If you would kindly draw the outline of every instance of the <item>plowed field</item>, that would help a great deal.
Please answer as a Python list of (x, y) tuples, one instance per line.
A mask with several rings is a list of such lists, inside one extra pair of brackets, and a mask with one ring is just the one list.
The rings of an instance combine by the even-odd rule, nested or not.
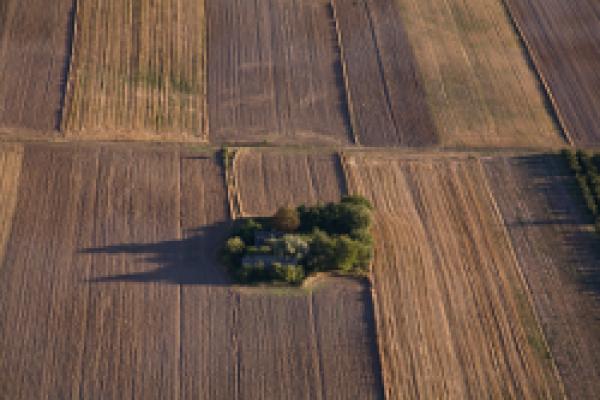
[(414, 53), (409, 42), (397, 9), (393, 1), (379, 0), (334, 0), (333, 4), (346, 74), (345, 75), (354, 130), (361, 144), (378, 146), (397, 145), (411, 146), (433, 144), (437, 143), (437, 137), (426, 99), (424, 90), (414, 57)]
[(16, 131), (22, 135), (24, 130), (34, 130), (47, 132), (55, 130), (60, 126), (64, 88), (63, 83), (68, 65), (68, 56), (70, 52), (70, 37), (72, 26), (71, 14), (74, 0), (53, 0), (51, 7), (46, 0), (2, 0), (0, 7), (0, 131)]
[(590, 230), (588, 212), (579, 196), (575, 181), (562, 158), (541, 155), (525, 157), (492, 159), (486, 162), (486, 168), (515, 249), (530, 288), (551, 350), (564, 381), (568, 396), (573, 399), (594, 399), (600, 391), (600, 254), (597, 250), (598, 237)]
[(300, 204), (314, 204), (321, 202), (339, 201), (340, 197), (345, 191), (345, 180), (338, 157), (328, 153), (315, 153), (311, 154), (300, 152), (255, 151), (241, 150), (235, 158), (235, 179), (237, 188), (239, 192), (239, 202), (241, 214), (246, 216), (259, 215), (272, 215), (280, 206), (294, 206)]
[(500, 2), (493, 0), (468, 1), (460, 0), (395, 0), (410, 42), (413, 48), (431, 111), (442, 144), (449, 146), (545, 146), (564, 144), (545, 108), (544, 101), (534, 73), (529, 69), (517, 37)]
[(373, 200), (377, 211), (375, 229), (377, 244), (373, 273), (374, 297), (384, 382), (387, 398), (533, 398), (560, 398), (560, 388), (550, 360), (545, 357), (541, 336), (519, 276), (517, 261), (488, 191), (483, 169), (478, 161), (470, 159), (416, 160), (381, 159), (354, 157), (345, 162), (350, 188), (364, 194)]
[(554, 0), (504, 0), (527, 41), (537, 67), (549, 86), (566, 129), (577, 145), (600, 145), (600, 122), (598, 118), (600, 111), (600, 34), (600, 4), (593, 0), (572, 0), (568, 1)]
[(171, 0), (152, 2), (139, 0), (109, 1), (93, 1), (78, 2), (75, 24), (74, 47), (63, 128), (74, 135), (97, 138), (156, 139), (187, 140), (204, 138), (204, 67), (205, 29), (203, 0)]
[[(115, 146), (27, 145), (24, 151), (13, 222), (0, 269), (0, 393), (9, 399), (54, 398), (120, 398), (125, 392), (135, 398), (158, 399), (202, 398), (207, 399), (303, 398), (380, 398), (382, 394), (368, 287), (352, 279), (325, 280), (308, 290), (243, 289), (230, 286), (222, 267), (216, 263), (215, 252), (226, 232), (229, 216), (224, 176), (216, 156), (210, 153), (144, 146), (134, 151)], [(21, 150), (6, 147), (0, 156), (2, 193), (2, 236), (7, 230), (6, 224), (16, 190)]]
[(332, 13), (328, 0), (207, 0), (208, 37), (208, 105), (211, 141), (242, 141), (311, 142), (348, 143), (350, 139), (343, 82)]

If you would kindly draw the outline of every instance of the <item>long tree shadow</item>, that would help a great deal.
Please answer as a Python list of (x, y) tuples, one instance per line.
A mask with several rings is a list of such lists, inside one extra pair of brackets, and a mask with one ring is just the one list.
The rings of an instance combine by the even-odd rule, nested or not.
[(85, 254), (132, 255), (141, 255), (140, 263), (158, 264), (157, 268), (148, 271), (100, 276), (92, 278), (87, 281), (91, 283), (134, 282), (142, 283), (159, 282), (183, 285), (214, 285), (219, 286), (232, 284), (224, 267), (218, 261), (218, 250), (225, 237), (231, 222), (220, 222), (184, 232), (187, 237), (179, 240), (172, 240), (153, 243), (128, 243), (83, 249), (78, 252)]

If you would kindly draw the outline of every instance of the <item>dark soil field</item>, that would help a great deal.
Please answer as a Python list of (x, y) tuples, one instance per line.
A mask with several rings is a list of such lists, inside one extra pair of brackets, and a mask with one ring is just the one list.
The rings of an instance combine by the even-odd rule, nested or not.
[(553, 99), (563, 126), (573, 142), (578, 145), (600, 146), (600, 73), (600, 3), (594, 0), (504, 0), (522, 33), (535, 63), (549, 90)]
[(333, 5), (342, 52), (351, 117), (354, 131), (360, 144), (374, 146), (408, 146), (431, 145), (438, 143), (436, 131), (425, 96), (425, 92), (414, 56), (413, 50), (406, 34), (396, 6), (393, 1), (379, 0), (334, 0)]
[(62, 115), (62, 105), (65, 88), (64, 83), (69, 64), (70, 42), (74, 0), (53, 0), (51, 7), (46, 0), (2, 0), (0, 7), (0, 132), (9, 131), (22, 135), (31, 130), (49, 132), (59, 129)]
[(207, 0), (208, 43), (208, 92), (209, 136), (212, 141), (255, 141), (346, 144), (351, 142), (342, 73), (333, 18), (328, 0)]
[(486, 161), (485, 166), (522, 268), (525, 275), (552, 353), (565, 384), (568, 397), (574, 399), (595, 398), (600, 388), (600, 253), (597, 249), (599, 238), (590, 230), (590, 217), (576, 186), (575, 180), (568, 170), (564, 160), (556, 156), (536, 155), (516, 158), (506, 157)]

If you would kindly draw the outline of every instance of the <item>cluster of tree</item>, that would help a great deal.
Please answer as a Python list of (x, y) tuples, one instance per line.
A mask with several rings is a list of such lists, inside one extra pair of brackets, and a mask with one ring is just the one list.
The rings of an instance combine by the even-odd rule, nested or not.
[(581, 150), (574, 152), (571, 150), (563, 150), (563, 154), (567, 160), (569, 167), (574, 174), (579, 188), (587, 207), (594, 219), (596, 232), (600, 233), (600, 175), (598, 169), (600, 162), (600, 155), (593, 156), (586, 152)]
[(367, 199), (359, 196), (345, 196), (340, 202), (308, 207), (303, 205), (296, 208), (282, 207), (271, 218), (242, 219), (226, 243), (221, 253), (223, 261), (229, 268), (233, 276), (240, 282), (282, 281), (292, 284), (298, 284), (309, 274), (320, 271), (335, 271), (354, 275), (363, 274), (367, 271), (373, 257), (373, 240), (370, 232), (372, 205)]

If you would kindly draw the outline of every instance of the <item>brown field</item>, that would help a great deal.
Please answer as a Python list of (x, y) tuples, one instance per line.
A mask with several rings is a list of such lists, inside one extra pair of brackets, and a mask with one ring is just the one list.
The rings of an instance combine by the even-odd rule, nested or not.
[(203, 0), (170, 0), (155, 2), (137, 0), (115, 1), (96, 1), (78, 2), (75, 24), (74, 46), (63, 129), (74, 136), (87, 138), (189, 140), (204, 139), (205, 77), (205, 29)]
[(338, 156), (328, 153), (316, 153), (273, 151), (261, 151), (239, 150), (235, 160), (235, 183), (239, 193), (239, 210), (242, 216), (271, 215), (281, 206), (294, 206), (298, 204), (313, 204), (320, 202), (338, 201), (341, 195), (346, 192), (345, 181)]
[(373, 200), (377, 211), (375, 231), (378, 242), (373, 270), (374, 299), (385, 390), (387, 398), (533, 398), (561, 398), (561, 388), (551, 362), (546, 356), (543, 339), (518, 272), (518, 265), (502, 223), (495, 209), (481, 164), (476, 159), (455, 159), (435, 160), (420, 156), (418, 160), (378, 159), (355, 156), (345, 160), (350, 189), (364, 194)]
[(208, 87), (209, 134), (212, 141), (255, 141), (339, 143), (344, 144), (351, 142), (344, 89), (333, 18), (328, 0), (208, 0), (207, 5), (208, 35)]
[(593, 0), (572, 0), (568, 1), (554, 0), (504, 0), (522, 33), (537, 67), (551, 93), (565, 129), (577, 145), (600, 145), (600, 124), (598, 117), (600, 110), (600, 46), (600, 4)]
[(360, 144), (376, 146), (399, 145), (429, 145), (437, 143), (437, 137), (414, 56), (414, 54), (393, 1), (379, 0), (336, 0), (332, 2), (335, 14), (345, 70), (345, 76), (354, 131)]
[(70, 14), (73, 0), (53, 0), (50, 8), (45, 0), (1, 0), (0, 5), (0, 131), (9, 131), (18, 130), (22, 135), (24, 130), (34, 130), (48, 132), (56, 130), (60, 123), (64, 87), (63, 82), (70, 52), (69, 37), (71, 27)]
[[(19, 179), (21, 171), (22, 155), (22, 147), (18, 146), (2, 146), (0, 149), (0, 239), (0, 261), (4, 256), (4, 249), (7, 238), (10, 234), (12, 223), (12, 219), (17, 199), (17, 191)], [(2, 267), (0, 263), (0, 271)]]
[(568, 397), (574, 399), (594, 399), (600, 391), (600, 254), (597, 249), (597, 238), (590, 228), (588, 212), (579, 196), (575, 181), (562, 159), (555, 156), (538, 155), (518, 158), (505, 157), (488, 160), (485, 164), (492, 187), (510, 234), (517, 255), (534, 298), (536, 307), (551, 350), (564, 382)]
[[(326, 280), (310, 289), (289, 290), (245, 289), (229, 286), (227, 276), (215, 260), (215, 251), (230, 222), (222, 168), (213, 154), (145, 145), (135, 150), (115, 146), (27, 145), (24, 152), (14, 218), (0, 272), (0, 393), (11, 399), (52, 398), (119, 398), (125, 393), (134, 398), (153, 399), (205, 398), (212, 399), (295, 398), (380, 398), (382, 393), (374, 341), (372, 310), (367, 287), (358, 281), (347, 279)], [(18, 173), (19, 149), (2, 152), (1, 165)], [(9, 201), (2, 203), (2, 216), (11, 213)], [(2, 187), (17, 186), (1, 174)]]
[(545, 108), (543, 97), (537, 84), (535, 75), (528, 67), (517, 37), (500, 2), (493, 0), (466, 1), (462, 0), (395, 0), (414, 51), (417, 63), (427, 96), (427, 100), (442, 144), (446, 146), (556, 146), (564, 143)]

